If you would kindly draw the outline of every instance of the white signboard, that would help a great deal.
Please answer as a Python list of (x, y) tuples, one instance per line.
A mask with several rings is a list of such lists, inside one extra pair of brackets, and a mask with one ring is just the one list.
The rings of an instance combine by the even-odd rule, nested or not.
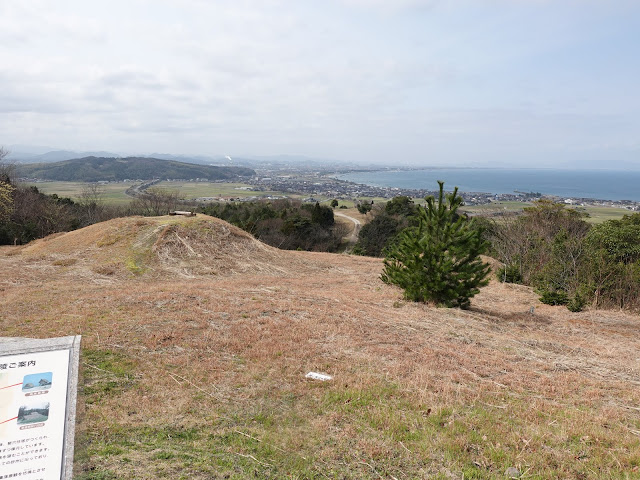
[[(73, 426), (69, 427), (69, 414), (75, 415), (75, 391), (77, 387), (77, 349), (79, 345), (79, 337), (66, 337), (68, 346), (60, 345), (62, 339), (14, 341), (8, 344), (0, 342), (0, 480), (16, 478), (22, 480), (59, 480), (71, 477), (68, 445), (68, 435), (73, 435)], [(71, 456), (73, 451), (73, 438), (71, 438)], [(23, 352), (17, 352), (22, 347)]]

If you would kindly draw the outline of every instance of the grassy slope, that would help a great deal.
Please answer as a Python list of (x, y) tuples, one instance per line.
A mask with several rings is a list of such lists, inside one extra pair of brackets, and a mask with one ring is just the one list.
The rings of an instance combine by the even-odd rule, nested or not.
[[(76, 462), (77, 479), (168, 478), (502, 478), (507, 467), (517, 467), (529, 478), (640, 478), (640, 341), (637, 334), (638, 317), (618, 312), (569, 313), (565, 308), (541, 305), (527, 287), (492, 284), (474, 299), (471, 311), (447, 310), (402, 301), (399, 291), (378, 281), (382, 262), (370, 258), (277, 251), (256, 243), (245, 234), (218, 221), (199, 216), (191, 220), (172, 217), (120, 219), (37, 242), (25, 248), (0, 248), (0, 329), (5, 335), (40, 337), (83, 334)], [(324, 383), (304, 379), (309, 370), (332, 374), (335, 380)]]

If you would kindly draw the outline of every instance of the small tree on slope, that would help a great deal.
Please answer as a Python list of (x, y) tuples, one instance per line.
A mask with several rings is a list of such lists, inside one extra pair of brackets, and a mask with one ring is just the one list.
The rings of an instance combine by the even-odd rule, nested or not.
[(444, 202), (443, 182), (438, 181), (440, 189), (437, 204), (433, 195), (426, 198), (427, 203), (426, 208), (420, 207), (418, 211), (419, 226), (403, 230), (394, 246), (388, 251), (384, 261), (384, 269), (381, 277), (384, 282), (397, 285), (404, 289), (405, 298), (412, 301), (431, 302), (449, 307), (469, 308), (470, 298), (479, 292), (479, 288), (488, 284), (489, 265), (482, 262), (479, 256), (486, 251), (488, 244), (482, 237), (482, 229), (474, 227), (473, 221), (457, 214), (457, 209), (462, 203), (462, 198), (457, 195), (457, 186), (452, 194), (447, 194)]

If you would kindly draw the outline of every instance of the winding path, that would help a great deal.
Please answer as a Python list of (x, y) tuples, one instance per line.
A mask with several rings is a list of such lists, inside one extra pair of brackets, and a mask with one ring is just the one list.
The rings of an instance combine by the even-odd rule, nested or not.
[(358, 235), (362, 225), (360, 220), (340, 212), (334, 212), (334, 215), (342, 217), (347, 219), (353, 223), (354, 227), (350, 234), (347, 238), (348, 243), (347, 248), (352, 247), (358, 242)]

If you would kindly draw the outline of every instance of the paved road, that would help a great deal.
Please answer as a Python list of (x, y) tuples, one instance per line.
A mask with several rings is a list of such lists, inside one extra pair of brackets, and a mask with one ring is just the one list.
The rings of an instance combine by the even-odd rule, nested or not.
[(362, 226), (360, 220), (340, 212), (334, 212), (334, 215), (342, 217), (347, 219), (354, 223), (354, 227), (347, 239), (349, 245), (347, 245), (351, 247), (356, 244), (358, 240), (358, 236), (361, 226)]

